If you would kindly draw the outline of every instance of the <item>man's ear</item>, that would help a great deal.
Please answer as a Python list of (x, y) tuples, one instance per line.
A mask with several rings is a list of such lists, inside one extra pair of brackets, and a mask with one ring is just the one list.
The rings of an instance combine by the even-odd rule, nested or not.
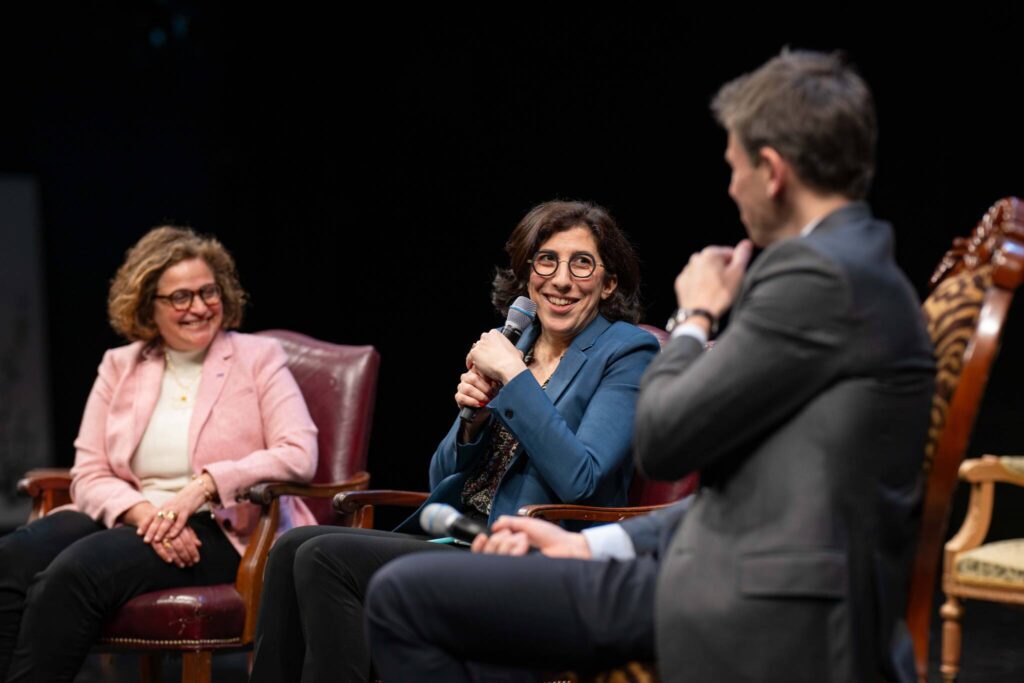
[(765, 186), (768, 197), (773, 199), (779, 196), (783, 189), (789, 181), (790, 165), (774, 148), (765, 145), (759, 149), (759, 168), (765, 175)]

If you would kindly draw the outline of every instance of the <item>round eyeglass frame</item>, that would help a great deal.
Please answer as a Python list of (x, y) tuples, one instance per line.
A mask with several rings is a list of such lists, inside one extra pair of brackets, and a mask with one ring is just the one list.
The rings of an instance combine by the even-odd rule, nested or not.
[[(594, 260), (592, 268), (584, 275), (578, 274), (573, 267), (573, 259), (579, 256), (586, 256), (592, 259), (594, 258), (588, 254), (577, 254), (569, 259), (558, 259), (556, 254), (552, 252), (542, 251), (538, 251), (532, 258), (527, 260), (531, 267), (534, 273), (542, 277), (553, 277), (557, 272), (560, 264), (566, 263), (571, 276), (577, 279), (586, 279), (591, 278), (598, 267), (604, 267), (604, 264)], [(538, 266), (538, 257), (543, 255), (550, 257), (555, 261), (554, 269), (549, 272), (542, 272)]]
[[(192, 306), (197, 294), (207, 307), (220, 304), (222, 299), (222, 291), (219, 285), (215, 283), (211, 283), (203, 286), (197, 290), (183, 289), (176, 290), (167, 295), (154, 295), (154, 299), (166, 300), (173, 309), (179, 312), (188, 311)], [(182, 296), (186, 294), (188, 295), (187, 301)], [(174, 298), (178, 299), (177, 303)]]

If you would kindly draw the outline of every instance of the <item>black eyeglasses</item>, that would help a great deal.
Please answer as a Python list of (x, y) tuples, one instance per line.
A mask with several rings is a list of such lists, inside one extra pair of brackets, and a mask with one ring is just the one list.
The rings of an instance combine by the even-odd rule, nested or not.
[(569, 270), (572, 276), (578, 279), (585, 279), (591, 277), (597, 267), (603, 267), (602, 263), (597, 263), (594, 257), (587, 253), (578, 253), (573, 255), (567, 260), (560, 260), (555, 252), (539, 251), (528, 261), (532, 266), (533, 271), (543, 277), (550, 277), (556, 273), (560, 263), (568, 263)]
[(153, 298), (167, 300), (174, 309), (180, 312), (186, 311), (190, 309), (193, 303), (195, 297), (197, 294), (208, 307), (221, 303), (221, 290), (218, 284), (207, 284), (196, 290), (180, 289), (175, 291), (168, 295), (155, 295)]

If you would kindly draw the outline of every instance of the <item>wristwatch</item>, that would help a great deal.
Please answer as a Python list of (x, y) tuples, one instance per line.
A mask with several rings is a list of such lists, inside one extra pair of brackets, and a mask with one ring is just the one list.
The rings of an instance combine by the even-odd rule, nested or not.
[(695, 317), (702, 317), (706, 319), (709, 325), (709, 337), (716, 336), (718, 329), (718, 319), (708, 310), (701, 308), (695, 308), (691, 309), (683, 308), (679, 308), (667, 322), (665, 328), (670, 333), (678, 326), (685, 323), (689, 319)]

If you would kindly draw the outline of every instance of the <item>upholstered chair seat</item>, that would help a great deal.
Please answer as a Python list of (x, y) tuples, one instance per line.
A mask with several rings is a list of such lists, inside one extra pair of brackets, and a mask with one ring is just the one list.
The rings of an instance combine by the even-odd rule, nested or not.
[(954, 577), (958, 582), (980, 586), (1013, 587), (1024, 589), (1024, 539), (1011, 539), (981, 545), (977, 548), (958, 554), (954, 561)]
[[(108, 644), (153, 649), (177, 649), (185, 645), (217, 649), (241, 644), (240, 634), (244, 626), (246, 610), (244, 599), (233, 587), (215, 585), (162, 590), (140, 595), (125, 604), (104, 627), (104, 642)], [(168, 624), (173, 624), (173, 629), (168, 629)]]

